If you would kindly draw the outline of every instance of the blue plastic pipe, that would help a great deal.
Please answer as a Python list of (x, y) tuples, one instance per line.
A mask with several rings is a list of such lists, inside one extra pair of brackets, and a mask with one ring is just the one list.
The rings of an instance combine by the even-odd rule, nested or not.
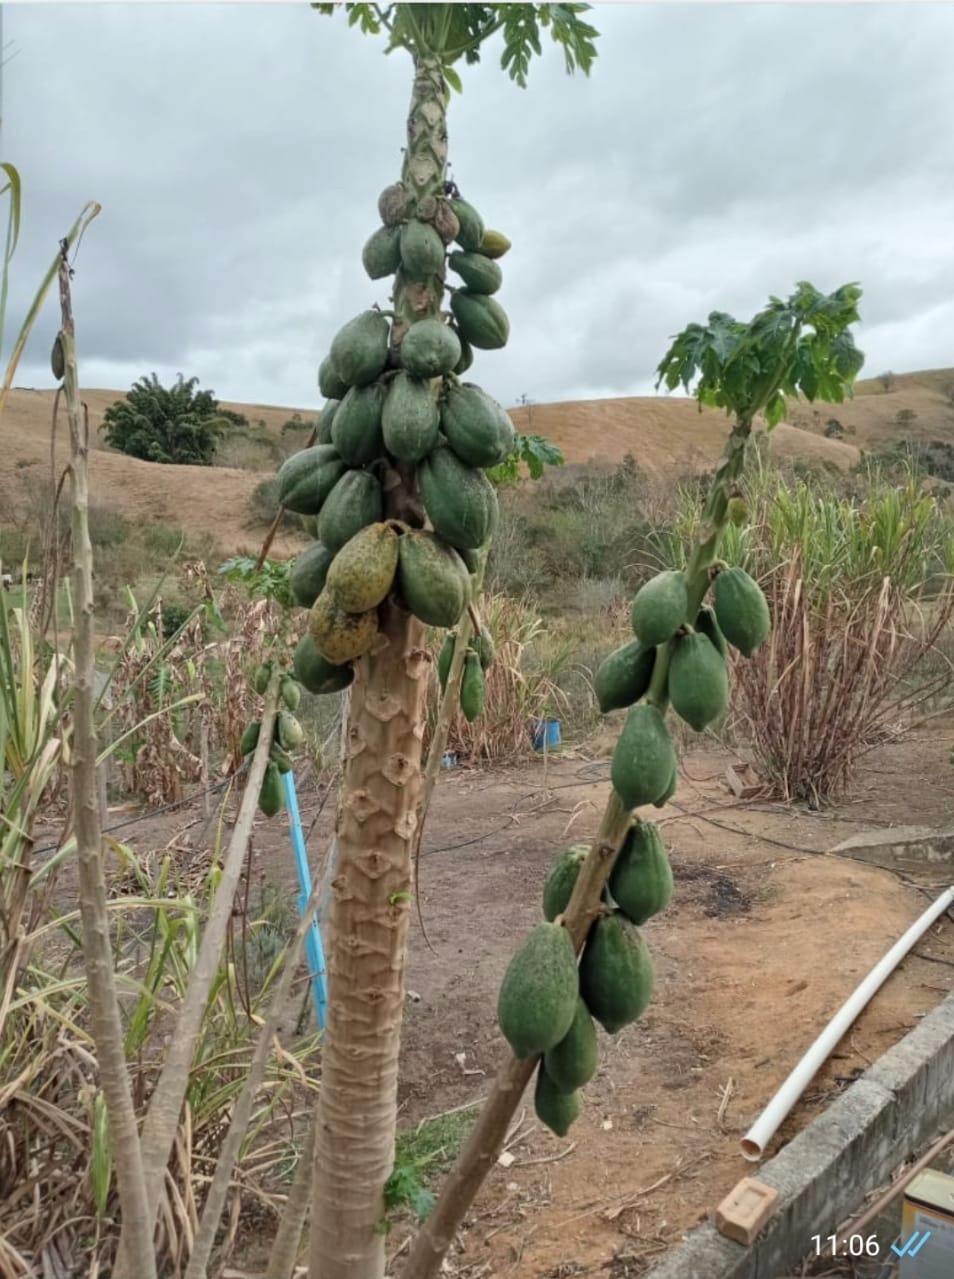
[[(282, 780), (299, 887), (298, 906), (300, 918), (304, 913), (312, 893), (312, 884), (296, 791), (293, 770), (282, 775)], [(305, 947), (319, 1031), (324, 1029), (326, 1020), (327, 996), (326, 965), (318, 921), (314, 919), (305, 936)]]

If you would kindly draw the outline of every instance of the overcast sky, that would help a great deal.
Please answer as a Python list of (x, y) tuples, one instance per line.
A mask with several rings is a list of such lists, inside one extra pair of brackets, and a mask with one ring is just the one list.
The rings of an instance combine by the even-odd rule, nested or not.
[[(655, 367), (675, 331), (719, 308), (745, 319), (767, 299), (806, 278), (825, 290), (856, 279), (864, 287), (859, 343), (868, 356), (864, 374), (954, 365), (954, 4), (670, 4), (596, 5), (590, 18), (603, 34), (591, 77), (565, 75), (560, 51), (547, 45), (521, 91), (499, 69), (500, 43), (492, 43), (479, 66), (461, 68), (466, 84), (449, 111), (452, 172), (464, 195), (513, 240), (499, 297), (512, 318), (506, 350), (479, 354), (471, 375), (506, 404), (652, 393)], [(87, 199), (103, 204), (76, 260), (75, 307), (82, 383), (124, 389), (150, 370), (170, 382), (180, 370), (225, 400), (305, 406), (317, 405), (316, 370), (338, 326), (388, 293), (365, 278), (361, 247), (377, 224), (377, 193), (399, 175), (412, 64), (403, 52), (384, 57), (382, 43), (298, 3), (291, 5), (5, 5), (2, 158), (16, 163), (23, 179), (23, 233), (13, 268), (6, 351), (57, 244)], [(48, 352), (58, 323), (52, 294), (15, 380), (18, 386), (49, 387)]]

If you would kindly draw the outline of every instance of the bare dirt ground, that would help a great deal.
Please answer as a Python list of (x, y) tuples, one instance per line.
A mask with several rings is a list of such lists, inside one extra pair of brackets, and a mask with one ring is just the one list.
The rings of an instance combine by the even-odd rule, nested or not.
[[(721, 781), (731, 756), (714, 746), (687, 754), (677, 800), (660, 814), (677, 881), (671, 908), (645, 928), (658, 973), (653, 1001), (642, 1021), (612, 1039), (601, 1034), (602, 1067), (585, 1093), (583, 1115), (564, 1141), (536, 1124), (529, 1095), (508, 1148), (514, 1162), (494, 1170), (473, 1208), (447, 1272), (468, 1279), (490, 1276), (553, 1279), (579, 1275), (639, 1276), (713, 1209), (740, 1177), (754, 1170), (739, 1154), (739, 1139), (825, 1023), (870, 968), (944, 886), (931, 869), (918, 884), (827, 852), (864, 828), (915, 823), (941, 827), (951, 820), (953, 721), (937, 722), (870, 754), (854, 796), (836, 809), (820, 813), (763, 801), (736, 802)], [(502, 1047), (495, 1025), (496, 992), (517, 942), (540, 918), (541, 885), (559, 848), (593, 835), (608, 789), (608, 753), (616, 733), (609, 726), (604, 740), (583, 753), (486, 772), (465, 770), (442, 776), (425, 838), (421, 890), (431, 952), (414, 923), (401, 1083), (401, 1124), (411, 1125), (480, 1098), (488, 1090)], [(888, 981), (813, 1083), (767, 1153), (773, 1154), (951, 989), (954, 964), (954, 926), (945, 918)], [(295, 891), (292, 858), (283, 823), (261, 823), (255, 834), (253, 873)], [(181, 813), (129, 832), (136, 847), (158, 846), (184, 824)], [(321, 860), (331, 825), (327, 812), (316, 823), (308, 844), (313, 866)], [(317, 791), (305, 780), (300, 787), (305, 829), (317, 809)], [(409, 1229), (400, 1222), (392, 1233), (396, 1251), (405, 1243)], [(262, 1260), (253, 1248), (240, 1259), (246, 1272)]]

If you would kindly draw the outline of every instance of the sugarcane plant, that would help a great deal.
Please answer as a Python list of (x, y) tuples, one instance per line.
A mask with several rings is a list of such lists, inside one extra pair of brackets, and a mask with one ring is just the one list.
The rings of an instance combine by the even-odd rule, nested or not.
[[(344, 7), (351, 25), (388, 36), (387, 53), (401, 48), (413, 58), (413, 82), (401, 176), (380, 193), (378, 223), (362, 248), (362, 263), (371, 283), (391, 281), (390, 306), (371, 301), (336, 332), (319, 367), (318, 386), (324, 401), (315, 444), (290, 457), (278, 472), (279, 502), (306, 521), (314, 542), (296, 561), (288, 582), (299, 605), (308, 609), (308, 626), (294, 653), (290, 674), (315, 695), (351, 690), (338, 806), (333, 891), (324, 927), (329, 1001), (316, 1127), (311, 1235), (311, 1273), (325, 1279), (381, 1279), (385, 1262), (385, 1191), (394, 1163), (398, 1065), (413, 854), (422, 816), (422, 753), (430, 666), (425, 627), (456, 629), (458, 653), (450, 679), (465, 670), (459, 696), (477, 714), (490, 646), (475, 610), (476, 592), (498, 517), (497, 492), (485, 472), (511, 459), (517, 441), (508, 415), (490, 395), (465, 378), (477, 350), (500, 350), (509, 338), (509, 319), (497, 296), (509, 239), (491, 228), (448, 172), (447, 110), (451, 91), (462, 88), (455, 64), (478, 62), (484, 44), (499, 31), (503, 40), (502, 66), (521, 87), (545, 27), (564, 52), (567, 69), (590, 70), (596, 32), (581, 18), (586, 5), (316, 4), (323, 15)], [(259, 796), (266, 814), (281, 807), (274, 771)], [(470, 661), (471, 630), (478, 639)], [(252, 677), (264, 686), (267, 671)]]
[(438, 1273), (447, 1250), (484, 1177), (494, 1164), (523, 1092), (535, 1075), (534, 1108), (541, 1123), (562, 1138), (580, 1113), (581, 1092), (598, 1068), (597, 1022), (611, 1036), (638, 1020), (650, 1002), (654, 965), (640, 927), (667, 906), (673, 891), (672, 873), (658, 825), (636, 810), (663, 806), (677, 790), (677, 752), (666, 718), (669, 708), (697, 732), (723, 717), (728, 705), (730, 649), (742, 660), (750, 658), (770, 635), (769, 608), (760, 587), (741, 567), (730, 568), (719, 559), (720, 542), (729, 523), (745, 524), (747, 514), (742, 481), (747, 444), (759, 415), (770, 429), (783, 419), (789, 397), (842, 402), (864, 362), (849, 330), (858, 318), (859, 287), (849, 283), (827, 296), (803, 282), (786, 301), (775, 298), (747, 324), (721, 312), (710, 314), (707, 324), (691, 324), (675, 338), (657, 370), (659, 387), (692, 389), (700, 406), (723, 408), (734, 421), (684, 570), (664, 569), (640, 587), (632, 602), (633, 639), (609, 655), (594, 677), (601, 712), (628, 711), (610, 763), (612, 788), (595, 840), (560, 852), (547, 876), (542, 902), (544, 918), (519, 946), (505, 974), (498, 997), (498, 1023), (510, 1049), (475, 1126), (410, 1251), (404, 1279), (428, 1279)]

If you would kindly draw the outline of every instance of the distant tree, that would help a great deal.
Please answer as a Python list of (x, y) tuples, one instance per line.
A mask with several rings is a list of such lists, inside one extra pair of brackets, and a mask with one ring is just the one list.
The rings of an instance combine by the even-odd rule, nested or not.
[(879, 375), (878, 379), (881, 383), (885, 392), (890, 392), (894, 387), (896, 380), (895, 374), (892, 371), (888, 370)]
[(532, 411), (535, 401), (529, 397), (528, 393), (522, 393), (518, 398), (519, 405), (527, 411), (527, 435), (532, 434)]
[(221, 411), (213, 392), (196, 390), (198, 379), (194, 377), (186, 381), (180, 372), (174, 387), (164, 388), (154, 374), (135, 383), (124, 399), (108, 406), (101, 429), (108, 444), (120, 451), (144, 461), (198, 465), (212, 465), (220, 432), (231, 419)]
[(898, 411), (895, 416), (896, 425), (901, 428), (905, 429), (911, 426), (918, 416), (916, 411), (905, 408)]
[(845, 428), (841, 422), (835, 418), (829, 418), (825, 425), (823, 433), (826, 438), (833, 439), (840, 439), (844, 437), (845, 433)]

